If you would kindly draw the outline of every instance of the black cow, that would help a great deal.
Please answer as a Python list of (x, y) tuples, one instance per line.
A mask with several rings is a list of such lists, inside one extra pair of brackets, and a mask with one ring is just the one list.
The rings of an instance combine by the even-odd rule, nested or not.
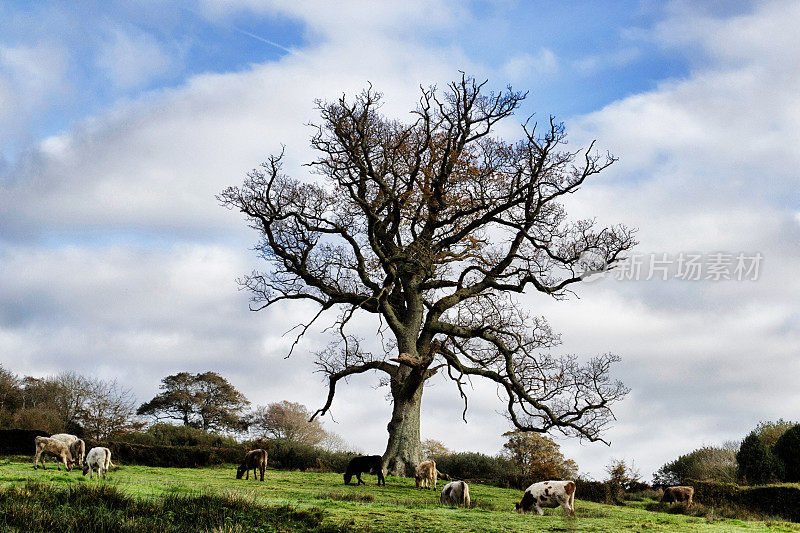
[(348, 464), (344, 477), (344, 483), (348, 486), (353, 475), (358, 478), (358, 484), (367, 484), (361, 480), (361, 473), (368, 473), (377, 475), (378, 479), (378, 485), (385, 485), (385, 481), (383, 473), (383, 463), (382, 456), (378, 455), (366, 456), (354, 457)]

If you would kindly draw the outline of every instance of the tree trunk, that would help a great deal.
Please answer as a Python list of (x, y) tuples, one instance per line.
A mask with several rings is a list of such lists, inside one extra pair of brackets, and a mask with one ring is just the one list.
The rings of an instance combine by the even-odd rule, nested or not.
[(422, 461), (420, 438), (420, 411), (424, 380), (419, 371), (401, 367), (397, 377), (392, 379), (391, 388), (393, 400), (393, 411), (391, 420), (387, 427), (389, 434), (389, 439), (386, 450), (383, 456), (384, 465), (389, 475), (404, 476), (413, 476), (417, 466)]

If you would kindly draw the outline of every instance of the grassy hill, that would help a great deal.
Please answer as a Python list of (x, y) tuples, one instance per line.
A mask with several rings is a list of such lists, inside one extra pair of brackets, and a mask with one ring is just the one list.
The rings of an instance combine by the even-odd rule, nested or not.
[(32, 461), (25, 458), (0, 458), (0, 529), (8, 531), (24, 531), (58, 526), (63, 531), (85, 531), (88, 518), (81, 515), (81, 508), (98, 507), (90, 517), (95, 531), (147, 531), (157, 528), (161, 531), (281, 531), (304, 530), (331, 531), (472, 531), (479, 532), (546, 531), (800, 531), (800, 524), (712, 519), (646, 511), (639, 506), (611, 506), (576, 500), (576, 518), (565, 518), (560, 509), (546, 510), (544, 516), (516, 514), (513, 509), (522, 492), (477, 484), (470, 485), (474, 509), (443, 508), (438, 502), (438, 492), (416, 489), (411, 479), (388, 477), (386, 487), (376, 487), (374, 476), (364, 476), (367, 486), (345, 486), (340, 474), (280, 471), (268, 470), (265, 482), (235, 479), (235, 466), (195, 469), (157, 468), (138, 466), (123, 466), (111, 472), (106, 482), (91, 481), (77, 470), (68, 473), (51, 468), (33, 471)]

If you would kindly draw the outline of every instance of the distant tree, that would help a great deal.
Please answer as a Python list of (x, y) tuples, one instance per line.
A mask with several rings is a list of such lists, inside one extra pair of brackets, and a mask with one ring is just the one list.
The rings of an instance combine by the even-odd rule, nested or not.
[(572, 459), (566, 459), (560, 450), (560, 446), (550, 438), (545, 435), (517, 430), (507, 432), (502, 435), (508, 439), (504, 446), (505, 455), (515, 463), (519, 469), (521, 474), (538, 479), (569, 479), (575, 477), (578, 472), (578, 465)]
[(793, 483), (800, 482), (800, 423), (785, 431), (776, 442), (772, 450), (775, 456), (782, 462), (783, 472), (782, 480)]
[(169, 419), (181, 421), (184, 425), (188, 425), (206, 430), (229, 430), (240, 431), (244, 429), (245, 423), (242, 414), (249, 404), (245, 396), (237, 390), (223, 377), (213, 372), (193, 374), (182, 372), (163, 378), (160, 387), (162, 392), (149, 401), (141, 404), (136, 411), (138, 415), (152, 416), (157, 420)]
[(607, 481), (621, 488), (626, 491), (630, 490), (637, 485), (641, 484), (642, 480), (640, 471), (635, 466), (633, 460), (629, 465), (625, 459), (618, 459), (612, 458), (605, 468), (608, 475)]
[(137, 410), (137, 415), (152, 416), (157, 420), (168, 419), (183, 421), (183, 425), (190, 425), (193, 421), (196, 410), (194, 383), (195, 376), (187, 372), (182, 372), (162, 378), (160, 388), (162, 392), (149, 401), (141, 404)]
[(86, 408), (91, 396), (99, 384), (74, 372), (64, 372), (48, 379), (53, 385), (53, 404), (68, 431), (72, 433), (80, 433), (82, 413)]
[(243, 418), (243, 412), (250, 404), (246, 397), (236, 389), (223, 377), (213, 372), (205, 372), (195, 376), (196, 393), (195, 397), (198, 407), (197, 413), (199, 417), (201, 430), (226, 430), (241, 431), (246, 430), (246, 424)]
[(739, 480), (752, 485), (768, 483), (779, 479), (781, 475), (781, 465), (778, 459), (764, 443), (754, 430), (745, 437), (736, 456)]
[(771, 449), (777, 442), (782, 435), (791, 428), (798, 424), (796, 422), (788, 421), (781, 419), (774, 421), (761, 421), (754, 430), (754, 432), (759, 438), (767, 449)]
[(282, 401), (276, 403), (272, 403), (267, 406), (258, 406), (251, 418), (250, 427), (263, 437), (284, 439), (314, 445), (322, 443), (326, 437), (326, 433), (319, 420), (309, 421), (311, 414), (305, 406), (296, 402)]
[(109, 381), (91, 380), (89, 384), (89, 393), (81, 412), (80, 418), (87, 435), (96, 440), (102, 440), (142, 428), (144, 424), (135, 419), (136, 401), (130, 390), (120, 386), (116, 380)]
[(423, 456), (429, 459), (435, 457), (448, 455), (452, 452), (447, 448), (440, 442), (436, 440), (430, 439), (426, 439), (421, 442)]
[(20, 378), (12, 372), (7, 370), (0, 364), (0, 411), (13, 411), (21, 406), (23, 392)]
[(340, 435), (334, 432), (326, 431), (325, 436), (319, 446), (329, 451), (355, 452), (356, 453), (363, 454), (363, 452), (358, 448), (349, 443)]
[(657, 470), (653, 478), (653, 485), (679, 485), (687, 483), (689, 479), (702, 480), (709, 480), (725, 482), (735, 482), (737, 469), (736, 454), (736, 449), (726, 445), (721, 447), (706, 446), (695, 450), (687, 454), (679, 456), (676, 460), (667, 463)]

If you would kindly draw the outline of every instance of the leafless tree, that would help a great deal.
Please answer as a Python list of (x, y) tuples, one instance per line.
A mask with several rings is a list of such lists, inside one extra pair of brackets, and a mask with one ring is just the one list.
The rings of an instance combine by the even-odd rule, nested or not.
[(108, 381), (93, 379), (89, 381), (89, 393), (83, 406), (81, 414), (81, 421), (87, 436), (97, 440), (105, 439), (131, 431), (141, 429), (144, 424), (136, 420), (135, 416), (136, 408), (136, 400), (129, 388), (124, 388), (115, 380)]
[[(341, 340), (318, 354), (317, 364), (329, 379), (329, 398), (315, 416), (329, 411), (338, 381), (373, 369), (386, 375), (394, 405), (384, 459), (391, 473), (409, 473), (421, 459), (419, 427), (423, 384), (442, 368), (457, 386), (466, 406), (465, 380), (474, 376), (494, 381), (506, 401), (508, 418), (519, 429), (541, 432), (556, 430), (596, 441), (613, 416), (611, 406), (628, 392), (623, 384), (610, 378), (609, 369), (618, 358), (607, 353), (582, 364), (573, 356), (557, 357), (548, 352), (560, 341), (543, 318), (528, 313), (512, 296), (531, 290), (561, 299), (581, 277), (588, 256), (594, 267), (614, 265), (635, 244), (631, 231), (622, 226), (600, 227), (592, 220), (568, 221), (560, 200), (614, 162), (613, 156), (596, 154), (591, 144), (586, 150), (565, 151), (565, 127), (551, 117), (541, 134), (530, 120), (523, 124), (519, 141), (510, 142), (491, 136), (495, 124), (512, 115), (526, 95), (512, 90), (486, 94), (485, 85), (465, 76), (442, 91), (422, 87), (420, 101), (408, 124), (380, 115), (381, 95), (369, 87), (354, 99), (317, 103), (322, 120), (310, 142), (318, 157), (308, 164), (320, 179), (300, 181), (282, 173), (282, 152), (249, 174), (243, 186), (226, 188), (219, 197), (222, 204), (245, 213), (250, 225), (263, 236), (256, 249), (271, 265), (265, 273), (255, 272), (240, 281), (252, 294), (254, 310), (295, 299), (318, 303), (320, 312), (300, 327), (298, 338), (327, 310), (339, 311), (333, 322)], [(347, 328), (355, 313), (374, 313), (379, 332), (390, 331), (390, 353), (369, 353)]]
[(317, 445), (324, 441), (326, 437), (326, 433), (319, 420), (309, 420), (311, 414), (305, 406), (296, 402), (282, 401), (283, 402), (272, 403), (267, 406), (258, 406), (250, 419), (250, 428), (264, 437), (285, 439), (306, 444)]

